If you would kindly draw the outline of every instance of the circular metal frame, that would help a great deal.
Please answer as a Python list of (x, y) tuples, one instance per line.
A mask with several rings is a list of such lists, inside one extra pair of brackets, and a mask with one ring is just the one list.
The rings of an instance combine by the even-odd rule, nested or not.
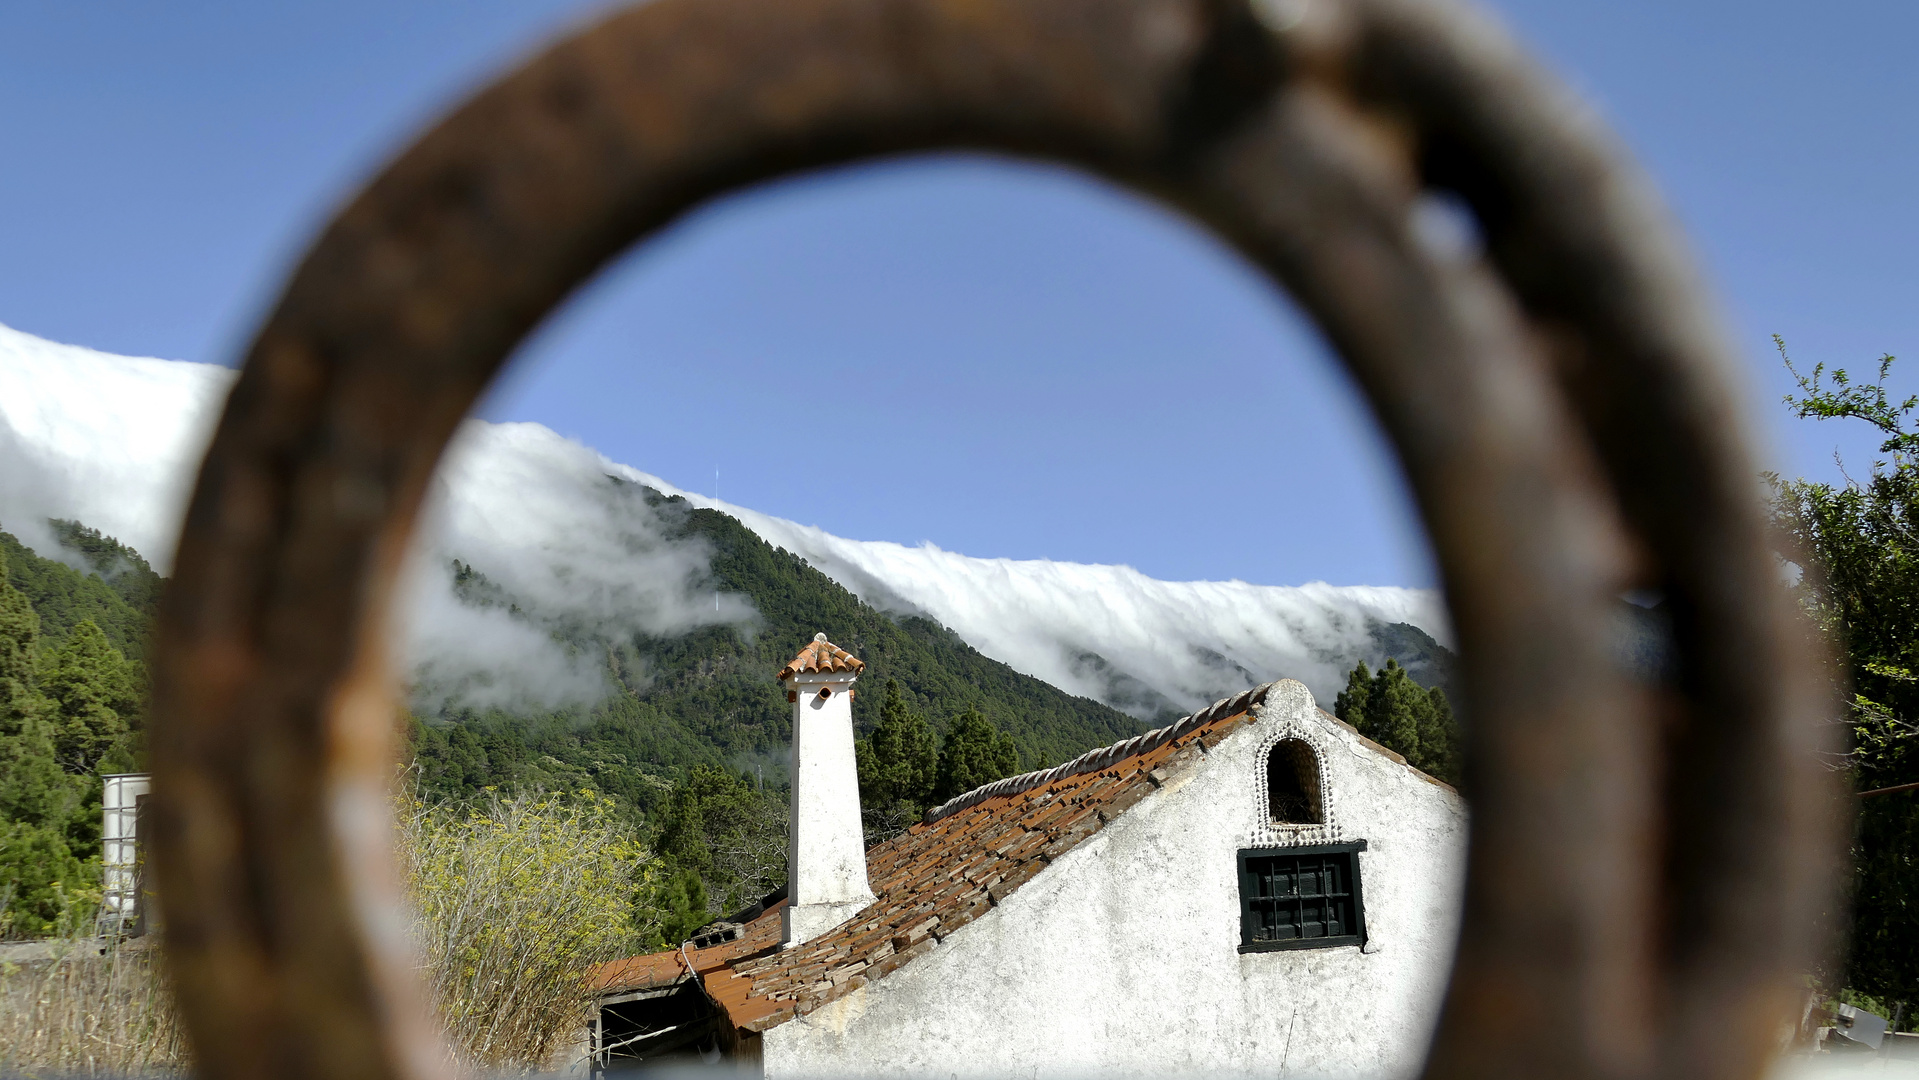
[[(1725, 343), (1695, 273), (1646, 183), (1585, 110), (1479, 15), (1444, 3), (1380, 0), (664, 0), (620, 12), (556, 45), (475, 96), (393, 162), (318, 238), (252, 346), (198, 480), (158, 628), (152, 730), (156, 867), (176, 988), (198, 1069), (210, 1077), (427, 1077), (447, 1070), (414, 984), (387, 832), (395, 708), (385, 632), (393, 582), (429, 478), (451, 434), (520, 339), (599, 266), (704, 199), (798, 170), (929, 149), (965, 148), (1062, 160), (1158, 196), (1209, 225), (1299, 298), (1363, 386), (1404, 464), (1435, 547), (1461, 647), (1473, 823), (1463, 938), (1426, 1075), (1488, 1077), (1756, 1076), (1788, 1026), (1830, 878), (1834, 819), (1814, 757), (1825, 692), (1777, 579)], [(1678, 678), (1655, 686), (1633, 679), (1612, 650), (1612, 606), (1627, 587), (1659, 588), (1674, 612)], [(1438, 189), (1470, 206), (1484, 249), (1464, 252), (1422, 240), (1422, 208)]]

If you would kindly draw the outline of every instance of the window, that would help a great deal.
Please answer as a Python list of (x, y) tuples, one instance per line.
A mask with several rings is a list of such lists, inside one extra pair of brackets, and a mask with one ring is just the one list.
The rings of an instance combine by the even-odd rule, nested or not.
[(1276, 744), (1270, 752), (1267, 762), (1267, 780), (1270, 817), (1275, 823), (1296, 824), (1323, 824), (1324, 820), (1316, 757), (1310, 746), (1298, 739), (1287, 739)]
[(1348, 844), (1299, 848), (1242, 850), (1239, 854), (1239, 874), (1242, 905), (1242, 953), (1364, 944), (1365, 935), (1357, 853), (1365, 849), (1365, 841)]

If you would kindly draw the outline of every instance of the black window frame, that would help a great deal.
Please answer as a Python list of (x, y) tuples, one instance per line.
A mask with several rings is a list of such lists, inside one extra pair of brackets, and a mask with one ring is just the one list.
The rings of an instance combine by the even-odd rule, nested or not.
[[(1340, 844), (1241, 849), (1237, 857), (1237, 873), (1240, 891), (1241, 953), (1284, 951), (1364, 945), (1366, 941), (1365, 914), (1359, 854), (1368, 848), (1365, 840)], [(1322, 858), (1328, 856), (1344, 856), (1350, 883), (1350, 900), (1352, 907), (1351, 932), (1335, 936), (1262, 939), (1255, 937), (1254, 901), (1260, 899), (1260, 874), (1248, 864), (1254, 860)]]

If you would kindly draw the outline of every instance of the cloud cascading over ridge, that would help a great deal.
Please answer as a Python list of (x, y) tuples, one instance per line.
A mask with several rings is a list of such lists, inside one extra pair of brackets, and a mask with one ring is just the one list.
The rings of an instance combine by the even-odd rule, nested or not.
[(0, 325), (0, 524), (47, 558), (64, 557), (44, 523), (47, 518), (78, 519), (138, 549), (160, 573), (169, 573), (178, 528), (197, 468), (234, 377), (232, 370), (213, 365), (119, 356), (51, 342)]
[[(416, 696), (481, 705), (550, 704), (595, 700), (606, 690), (605, 657), (568, 657), (546, 634), (547, 627), (590, 631), (616, 640), (636, 630), (667, 638), (707, 624), (750, 625), (758, 615), (746, 598), (706, 588), (711, 552), (702, 540), (664, 540), (661, 520), (634, 485), (616, 482), (613, 462), (534, 423), (494, 424), (465, 421), (437, 474), (423, 535), (416, 541), (406, 576), (412, 604), (408, 656), (416, 677)], [(456, 599), (445, 569), (453, 558), (473, 566), (532, 618), (516, 618), (501, 607), (479, 607)]]
[[(568, 658), (540, 626), (546, 624), (671, 635), (703, 624), (749, 624), (756, 614), (742, 597), (722, 595), (716, 612), (704, 547), (661, 540), (657, 518), (625, 480), (722, 510), (776, 546), (793, 551), (877, 608), (936, 619), (987, 655), (1060, 687), (1143, 715), (1199, 706), (1267, 678), (1295, 676), (1328, 702), (1354, 658), (1369, 653), (1375, 624), (1409, 622), (1445, 642), (1449, 637), (1442, 600), (1432, 591), (1392, 587), (1264, 586), (1238, 582), (1166, 582), (1128, 567), (972, 557), (925, 546), (851, 540), (676, 488), (535, 424), (466, 422), (440, 471), (407, 574), (407, 660), (420, 683), (469, 704), (547, 705), (596, 699), (607, 688), (598, 658)], [(131, 544), (166, 573), (193, 475), (234, 374), (212, 365), (124, 357), (53, 343), (0, 326), (0, 524), (49, 557), (60, 556), (44, 519), (77, 519)], [(507, 609), (461, 602), (446, 568), (456, 558), (479, 570), (540, 618), (515, 618)]]

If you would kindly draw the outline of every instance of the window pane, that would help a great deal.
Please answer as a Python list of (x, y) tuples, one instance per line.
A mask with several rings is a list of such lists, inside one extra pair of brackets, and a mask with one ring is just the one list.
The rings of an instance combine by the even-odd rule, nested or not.
[(1345, 938), (1356, 934), (1352, 881), (1352, 853), (1345, 851), (1307, 855), (1245, 856), (1247, 895), (1242, 896), (1248, 944)]

